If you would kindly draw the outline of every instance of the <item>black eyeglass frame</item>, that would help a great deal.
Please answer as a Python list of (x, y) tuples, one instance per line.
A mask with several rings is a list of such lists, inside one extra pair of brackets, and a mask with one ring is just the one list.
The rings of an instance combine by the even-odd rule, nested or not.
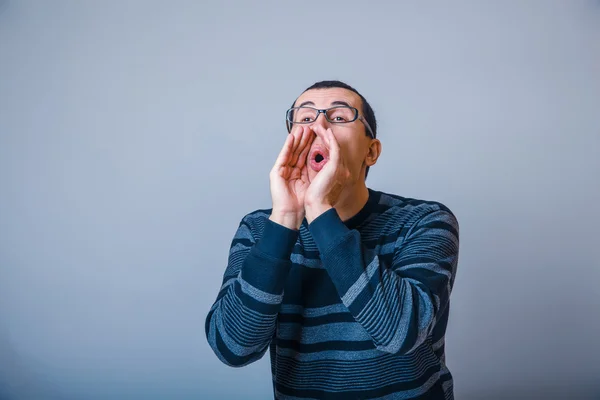
[[(286, 126), (289, 134), (291, 131), (293, 124), (309, 124), (313, 123), (317, 120), (321, 113), (323, 113), (328, 122), (336, 124), (344, 124), (353, 122), (358, 119), (364, 124), (368, 133), (370, 137), (374, 139), (375, 136), (370, 126), (364, 117), (360, 114), (357, 108), (349, 106), (342, 105), (338, 106), (334, 106), (326, 109), (319, 109), (312, 107), (307, 106), (297, 107), (292, 107), (286, 111)], [(346, 108), (354, 110), (355, 116), (352, 120), (340, 122), (341, 121), (331, 121), (326, 113), (332, 109), (337, 109), (339, 108)], [(303, 108), (307, 108), (315, 110), (318, 113), (313, 121), (305, 122), (294, 122), (290, 120), (290, 115), (296, 110), (300, 109)]]

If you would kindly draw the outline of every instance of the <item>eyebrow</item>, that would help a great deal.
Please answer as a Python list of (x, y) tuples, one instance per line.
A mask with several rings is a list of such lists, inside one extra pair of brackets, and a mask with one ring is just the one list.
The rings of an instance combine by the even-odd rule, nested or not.
[(349, 103), (342, 101), (335, 101), (331, 103), (332, 107), (334, 105), (340, 105), (345, 106), (352, 107)]
[[(341, 101), (337, 100), (339, 101), (334, 101), (330, 104), (331, 106), (340, 105), (345, 106), (352, 107), (349, 103), (342, 101)], [(306, 101), (297, 106), (298, 107), (308, 106), (307, 105), (313, 106), (315, 105), (314, 102), (310, 101)]]
[(306, 101), (297, 106), (298, 107), (302, 107), (307, 105), (311, 105), (314, 106), (315, 104), (311, 101)]

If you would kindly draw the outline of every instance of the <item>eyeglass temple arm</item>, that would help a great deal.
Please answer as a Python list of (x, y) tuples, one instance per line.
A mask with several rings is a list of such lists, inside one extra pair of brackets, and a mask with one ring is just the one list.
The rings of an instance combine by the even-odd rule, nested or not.
[(358, 117), (365, 126), (369, 132), (371, 137), (374, 139), (375, 137), (374, 133), (370, 126), (364, 117), (359, 115), (359, 117)]

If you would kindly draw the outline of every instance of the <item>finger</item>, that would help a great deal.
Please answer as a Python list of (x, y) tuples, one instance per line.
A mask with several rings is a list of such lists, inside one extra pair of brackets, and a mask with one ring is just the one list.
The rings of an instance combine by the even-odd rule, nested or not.
[(303, 158), (306, 158), (308, 152), (313, 141), (315, 136), (309, 127), (305, 127), (301, 142), (297, 151), (298, 158), (294, 157), (294, 164), (291, 165), (296, 165), (301, 166), (304, 161)]
[(286, 165), (294, 165), (295, 161), (297, 158), (298, 149), (300, 145), (300, 142), (302, 138), (303, 130), (303, 126), (298, 126), (298, 128), (293, 131), (293, 132), (289, 135), (293, 137), (293, 142), (289, 156)]
[(300, 146), (300, 152), (302, 152), (305, 148), (311, 144), (314, 139), (315, 135), (314, 132), (312, 132), (311, 128), (307, 126), (305, 129)]
[(332, 128), (328, 128), (325, 132), (325, 135), (327, 139), (329, 145), (337, 150), (339, 150), (339, 143), (336, 138), (331, 129)]
[(329, 129), (325, 130), (324, 135), (327, 139), (327, 144), (328, 142), (330, 160), (336, 162), (339, 160), (340, 151), (340, 147), (339, 144), (332, 131), (331, 128), (327, 128)]
[(296, 151), (295, 156), (297, 154), (298, 157), (294, 159), (294, 165), (298, 164), (302, 158), (304, 153), (306, 153), (309, 149), (315, 136), (314, 134), (308, 126), (305, 126), (304, 129), (301, 141)]
[(307, 135), (306, 135), (308, 139), (300, 155), (297, 163), (298, 167), (302, 168), (307, 162), (308, 157), (311, 146), (315, 138), (315, 134), (309, 129), (307, 129)]
[(289, 162), (289, 160), (294, 142), (294, 136), (290, 134), (286, 137), (286, 140), (280, 152), (276, 161), (275, 166), (278, 167), (285, 165)]
[(300, 143), (302, 137), (303, 131), (304, 126), (299, 125), (297, 129), (295, 129), (292, 133), (293, 138), (294, 136), (294, 143), (292, 149), (292, 153), (294, 153), (297, 149)]
[(308, 170), (307, 166), (303, 166), (301, 170), (301, 174), (303, 182), (304, 182), (308, 183), (309, 179), (308, 174)]
[(301, 125), (300, 125), (296, 131), (294, 133), (296, 137), (290, 160), (290, 165), (294, 165), (297, 163), (298, 157), (302, 149), (302, 142), (304, 138), (305, 134), (305, 127)]

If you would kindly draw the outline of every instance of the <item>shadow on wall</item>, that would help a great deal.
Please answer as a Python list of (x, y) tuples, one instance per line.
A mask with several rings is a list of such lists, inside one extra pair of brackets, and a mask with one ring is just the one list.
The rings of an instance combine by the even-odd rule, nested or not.
[(572, 387), (560, 386), (554, 386), (549, 384), (542, 387), (497, 389), (488, 391), (480, 391), (468, 393), (464, 395), (456, 396), (456, 400), (538, 400), (600, 400), (600, 384), (595, 385), (595, 387), (574, 385)]
[(53, 385), (42, 377), (38, 377), (28, 369), (23, 361), (15, 351), (10, 340), (9, 331), (2, 325), (0, 325), (0, 400), (42, 399), (54, 400), (55, 399), (64, 399), (53, 386)]

